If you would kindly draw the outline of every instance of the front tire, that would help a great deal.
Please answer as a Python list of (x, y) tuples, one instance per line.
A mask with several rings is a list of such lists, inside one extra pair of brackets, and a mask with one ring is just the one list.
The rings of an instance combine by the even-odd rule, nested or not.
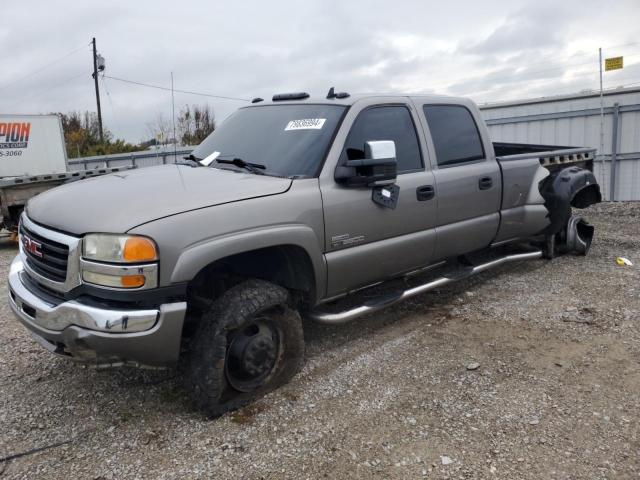
[(265, 281), (252, 279), (234, 286), (217, 299), (202, 316), (183, 362), (185, 386), (195, 403), (209, 415), (214, 417), (243, 406), (286, 383), (301, 369), (304, 357), (304, 340), (301, 320), (298, 312), (289, 306), (290, 295), (286, 289)]

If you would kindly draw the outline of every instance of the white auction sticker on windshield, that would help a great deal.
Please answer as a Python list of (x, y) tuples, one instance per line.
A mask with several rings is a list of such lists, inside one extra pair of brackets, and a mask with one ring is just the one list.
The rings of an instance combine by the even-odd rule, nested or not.
[(204, 166), (207, 166), (211, 164), (220, 154), (221, 153), (217, 151), (215, 151), (210, 154), (199, 162)]
[(322, 129), (323, 126), (326, 120), (325, 118), (312, 118), (310, 119), (303, 119), (293, 120), (289, 122), (286, 126), (284, 130), (287, 131), (293, 130), (314, 129)]

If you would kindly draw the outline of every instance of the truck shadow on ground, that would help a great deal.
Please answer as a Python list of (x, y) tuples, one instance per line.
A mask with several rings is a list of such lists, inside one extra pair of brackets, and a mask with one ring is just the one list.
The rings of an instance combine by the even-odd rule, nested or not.
[[(283, 401), (292, 410), (305, 416), (304, 403), (296, 401), (304, 392), (338, 366), (350, 360), (350, 356), (377, 342), (393, 339), (433, 324), (432, 336), (450, 342), (452, 333), (443, 333), (449, 322), (465, 322), (454, 313), (465, 302), (481, 294), (472, 292), (489, 280), (505, 276), (539, 275), (536, 271), (546, 268), (548, 262), (539, 260), (503, 266), (449, 285), (439, 290), (423, 294), (392, 307), (343, 325), (318, 325), (304, 318), (307, 362), (322, 368), (309, 374), (308, 369), (287, 385), (263, 399), (212, 422), (194, 406), (182, 388), (179, 370), (142, 370), (131, 368), (97, 370), (79, 365), (64, 359), (54, 358), (35, 344), (25, 342), (24, 352), (26, 356), (13, 376), (3, 378), (2, 383), (11, 383), (19, 389), (9, 401), (32, 422), (18, 427), (27, 431), (40, 428), (59, 436), (71, 437), (79, 432), (88, 432), (92, 442), (110, 439), (114, 428), (128, 433), (120, 433), (144, 439), (146, 435), (171, 435), (172, 425), (188, 422), (206, 426), (211, 434), (254, 424), (256, 415), (263, 413), (280, 418)], [(366, 298), (403, 286), (401, 282), (371, 289), (362, 293)], [(40, 411), (38, 405), (50, 405), (53, 400), (61, 407), (57, 410)], [(16, 444), (14, 453), (28, 450), (29, 445)], [(81, 422), (72, 422), (64, 410), (74, 411), (73, 419), (86, 419)], [(421, 278), (414, 278), (411, 283), (421, 283)], [(334, 359), (326, 362), (325, 356)]]
[[(152, 408), (155, 416), (166, 414), (194, 416), (205, 419), (191, 402), (182, 388), (179, 369), (154, 371), (131, 368), (96, 370), (71, 363), (57, 358), (48, 375), (42, 371), (42, 363), (32, 364), (30, 376), (40, 382), (61, 382), (73, 407), (91, 413), (97, 421), (114, 422), (128, 421), (141, 415)], [(523, 275), (545, 267), (545, 260), (504, 266), (449, 285), (439, 290), (420, 295), (391, 308), (380, 311), (343, 325), (321, 325), (304, 318), (305, 339), (307, 346), (307, 361), (311, 361), (334, 350), (345, 349), (369, 336), (394, 335), (393, 329), (402, 330), (412, 327), (416, 316), (424, 317), (424, 322), (439, 325), (455, 319), (456, 315), (452, 312), (456, 300), (493, 276), (507, 275), (516, 271)], [(402, 288), (404, 281), (370, 289), (362, 294), (364, 299), (375, 296), (395, 288)], [(420, 283), (421, 278), (414, 278), (412, 284)], [(293, 384), (305, 380), (294, 379)], [(37, 395), (37, 389), (32, 393)]]
[[(473, 293), (474, 289), (492, 278), (517, 272), (522, 275), (527, 274), (546, 267), (548, 262), (544, 260), (538, 260), (502, 266), (450, 284), (434, 291), (427, 292), (348, 323), (337, 325), (322, 325), (309, 320), (305, 322), (305, 339), (309, 347), (319, 344), (325, 344), (327, 339), (331, 339), (332, 345), (326, 348), (337, 348), (372, 334), (376, 334), (391, 326), (402, 326), (403, 322), (411, 322), (415, 316), (424, 316), (425, 323), (440, 323), (457, 317), (450, 311), (457, 306), (454, 302), (467, 292)], [(413, 277), (410, 282), (400, 280), (372, 288), (360, 294), (360, 303), (392, 291), (406, 289), (428, 281), (432, 279), (427, 275)]]

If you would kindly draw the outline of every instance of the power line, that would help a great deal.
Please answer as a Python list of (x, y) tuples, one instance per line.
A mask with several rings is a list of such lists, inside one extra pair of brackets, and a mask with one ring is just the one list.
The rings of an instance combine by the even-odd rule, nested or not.
[[(516, 69), (516, 74), (533, 75), (551, 72), (558, 70), (567, 69), (564, 73), (570, 73), (569, 68), (593, 65), (594, 62), (586, 62), (582, 63), (578, 63), (565, 65), (559, 65), (545, 69), (533, 70), (527, 70), (527, 67), (521, 70)], [(522, 82), (533, 83), (531, 82), (550, 81), (557, 80), (558, 76), (551, 76), (553, 77), (533, 78), (529, 79), (504, 77), (507, 83)], [(451, 82), (434, 85), (437, 87), (445, 87), (452, 84)], [(632, 53), (634, 54), (625, 55), (625, 58), (637, 57), (640, 53)], [(483, 77), (475, 77), (475, 79), (482, 81)], [(635, 62), (626, 67), (637, 64)], [(587, 72), (588, 75), (593, 72)], [(429, 88), (433, 88), (432, 84)], [(491, 71), (487, 75), (492, 73)]]
[[(540, 65), (548, 65), (549, 61), (527, 63), (525, 67), (517, 67), (516, 70), (523, 68), (525, 69), (520, 71), (520, 73), (525, 73), (529, 75), (534, 74), (545, 73), (568, 68), (592, 65), (597, 62), (597, 58), (594, 60), (580, 63), (576, 63), (565, 65), (558, 65), (544, 69), (532, 70), (526, 70), (530, 67)], [(633, 42), (629, 43), (602, 47), (603, 51), (618, 48), (640, 45), (640, 42)], [(572, 55), (568, 58), (572, 59), (576, 59), (580, 57), (593, 55), (597, 56), (597, 51), (595, 54), (592, 52), (585, 52), (580, 54)], [(430, 88), (446, 88), (452, 84), (451, 82), (430, 85)], [(636, 51), (634, 49), (631, 54), (624, 54), (623, 56), (628, 58), (640, 55), (640, 53), (632, 53)], [(552, 80), (552, 78), (546, 77), (548, 78), (525, 80), (528, 82), (537, 81)], [(480, 80), (482, 78), (476, 77)]]
[[(174, 89), (174, 92), (201, 96), (221, 99), (238, 101), (249, 102), (251, 101), (249, 99), (234, 97), (216, 95), (205, 93), (199, 92)], [(126, 79), (104, 75), (104, 77), (114, 80), (135, 85), (158, 89), (166, 91), (172, 91), (171, 88), (164, 87)]]
[[(526, 69), (522, 71), (529, 74), (542, 73), (562, 69), (581, 66), (592, 65), (597, 62), (590, 61), (590, 62), (579, 63), (573, 64), (563, 65), (559, 65), (554, 67), (550, 67), (546, 69), (528, 71)], [(628, 54), (623, 56), (628, 58), (633, 57), (640, 55), (640, 53), (634, 53)]]
[(121, 131), (120, 125), (118, 121), (110, 92), (107, 86), (107, 83), (104, 77), (104, 75), (103, 74), (100, 78), (102, 81), (108, 100), (112, 112), (113, 120), (119, 132), (120, 131)]
[(57, 84), (37, 93), (31, 95), (27, 97), (22, 98), (18, 101), (10, 105), (15, 105), (24, 101), (33, 99), (60, 87), (67, 84), (72, 81), (82, 76), (87, 75), (86, 71), (76, 75), (72, 77), (68, 78), (62, 82)]
[[(577, 94), (599, 94), (599, 88), (593, 88), (578, 90), (577, 87), (569, 87), (559, 90), (561, 91), (555, 90), (550, 94), (542, 94), (525, 97), (519, 95), (512, 99), (507, 98), (493, 99), (481, 99), (476, 100), (476, 104), (489, 106), (506, 101), (512, 101), (525, 98), (530, 99), (547, 99), (552, 100), (556, 97)], [(603, 90), (605, 94), (614, 94), (621, 89), (638, 85), (640, 85), (640, 81), (624, 84), (613, 87), (608, 87)]]
[(614, 91), (617, 89), (631, 86), (638, 85), (640, 84), (640, 81), (637, 82), (629, 83), (613, 87), (609, 87), (605, 89), (605, 92)]
[(88, 44), (77, 48), (68, 53), (61, 57), (60, 57), (53, 61), (46, 64), (40, 68), (24, 76), (14, 80), (0, 87), (1, 88), (5, 88), (32, 76), (54, 65), (72, 55), (87, 47)]
[(640, 45), (640, 42), (632, 42), (630, 43), (622, 44), (613, 46), (603, 47), (603, 51), (606, 50), (610, 50), (616, 48), (620, 48), (628, 46), (631, 46)]
[[(592, 65), (594, 62), (587, 62), (585, 63), (573, 64), (561, 66), (551, 67), (549, 69), (537, 70), (530, 71), (525, 69), (520, 71), (519, 73), (530, 75), (544, 73), (557, 70), (563, 69), (567, 69), (571, 67), (577, 67), (581, 66)], [(544, 81), (551, 81), (559, 79), (556, 75), (552, 77), (550, 77), (527, 79), (511, 79), (510, 83), (522, 81), (526, 81), (528, 83)], [(635, 57), (640, 55), (640, 53), (636, 53), (632, 54), (623, 56), (627, 58)], [(585, 74), (590, 75), (598, 72), (584, 72), (581, 74)], [(638, 63), (634, 63), (628, 64), (626, 66), (627, 68)], [(570, 71), (568, 70), (562, 73), (570, 73)]]
[[(557, 81), (561, 76), (556, 75), (530, 79), (518, 77), (518, 75), (534, 75), (564, 69), (568, 69), (563, 73), (570, 73), (569, 68), (576, 67), (582, 67), (593, 64), (595, 62), (580, 63), (565, 65), (558, 65), (547, 69), (533, 70), (520, 70), (514, 69), (515, 76), (511, 77), (505, 74), (502, 80), (502, 85), (510, 85), (516, 83), (521, 83), (525, 82), (529, 84), (533, 83)], [(471, 78), (460, 78), (438, 83), (431, 83), (426, 87), (433, 91), (441, 89), (447, 89), (461, 82), (484, 82), (487, 76), (496, 72), (492, 71), (482, 75), (477, 75)], [(633, 53), (628, 55), (624, 55), (626, 58), (637, 57), (640, 53)], [(598, 72), (585, 72), (583, 68), (581, 75), (590, 75)], [(638, 64), (638, 61), (630, 64), (625, 65), (625, 68)]]
[[(582, 53), (573, 54), (568, 56), (568, 59), (577, 59), (581, 57), (592, 56), (596, 59), (587, 63), (597, 63), (597, 52), (584, 52)], [(629, 43), (602, 47), (603, 52), (606, 51), (624, 47), (640, 45), (640, 42), (633, 42)], [(540, 62), (527, 63), (528, 67), (539, 65), (545, 65), (549, 63), (548, 61), (538, 61)]]

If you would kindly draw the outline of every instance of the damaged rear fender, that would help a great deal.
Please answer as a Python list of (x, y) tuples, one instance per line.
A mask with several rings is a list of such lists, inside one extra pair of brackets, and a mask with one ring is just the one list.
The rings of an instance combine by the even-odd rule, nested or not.
[(564, 228), (571, 217), (571, 207), (582, 209), (594, 204), (601, 202), (602, 198), (600, 188), (593, 172), (582, 168), (573, 166), (556, 171), (542, 181), (540, 185), (540, 192), (545, 200), (545, 206), (548, 210), (550, 223), (543, 232), (548, 235), (558, 233)]

